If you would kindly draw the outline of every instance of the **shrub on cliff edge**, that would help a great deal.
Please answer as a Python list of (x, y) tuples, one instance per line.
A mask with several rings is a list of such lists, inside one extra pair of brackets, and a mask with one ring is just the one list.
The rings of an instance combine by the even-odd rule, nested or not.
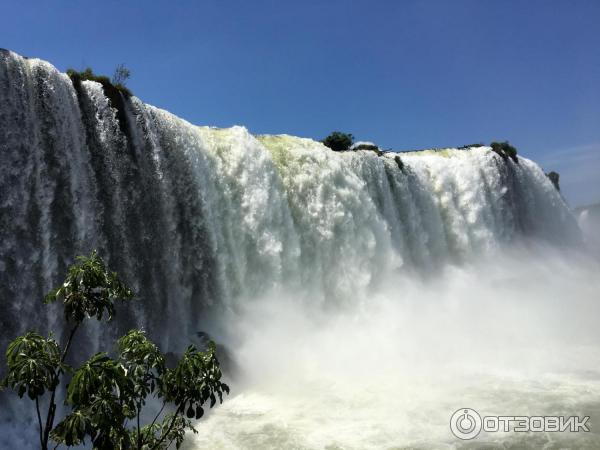
[(349, 149), (352, 145), (354, 138), (352, 134), (335, 131), (322, 140), (323, 144), (328, 147), (335, 151), (344, 151)]

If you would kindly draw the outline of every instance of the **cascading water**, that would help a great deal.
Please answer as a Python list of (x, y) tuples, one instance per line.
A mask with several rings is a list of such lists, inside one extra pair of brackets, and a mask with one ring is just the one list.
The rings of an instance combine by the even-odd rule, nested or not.
[[(254, 136), (241, 126), (228, 129), (198, 127), (134, 98), (124, 99), (119, 115), (98, 83), (85, 81), (76, 89), (69, 78), (45, 62), (0, 50), (0, 345), (28, 329), (60, 329), (58, 314), (39, 307), (44, 294), (61, 280), (73, 257), (95, 248), (137, 293), (138, 303), (121, 312), (109, 336), (90, 325), (86, 337), (86, 354), (107, 346), (118, 333), (132, 327), (144, 327), (163, 350), (178, 351), (204, 329), (229, 348), (238, 367), (233, 396), (201, 425), (206, 432), (193, 444), (200, 448), (397, 448), (459, 445), (448, 433), (449, 414), (465, 403), (457, 393), (487, 366), (520, 369), (531, 355), (521, 343), (557, 342), (549, 326), (562, 316), (569, 331), (597, 353), (598, 334), (590, 319), (600, 287), (591, 274), (597, 273), (597, 263), (568, 252), (582, 239), (575, 221), (563, 199), (536, 164), (525, 158), (505, 161), (486, 147), (381, 155), (366, 151), (335, 153), (313, 140), (287, 136)], [(572, 382), (570, 389), (599, 395), (597, 372), (590, 382)], [(487, 374), (472, 396), (485, 397), (484, 385), (496, 389), (499, 378)], [(574, 297), (572, 306), (543, 300), (548, 293)], [(473, 357), (463, 361), (457, 349), (463, 344)], [(517, 398), (516, 380), (510, 379), (505, 389)], [(600, 365), (586, 353), (589, 371), (597, 371)], [(505, 405), (491, 394), (488, 410)], [(440, 379), (454, 388), (441, 392)], [(553, 270), (569, 274), (561, 281)], [(589, 409), (600, 410), (598, 397)], [(579, 406), (572, 399), (570, 413)], [(539, 328), (536, 317), (548, 326)]]

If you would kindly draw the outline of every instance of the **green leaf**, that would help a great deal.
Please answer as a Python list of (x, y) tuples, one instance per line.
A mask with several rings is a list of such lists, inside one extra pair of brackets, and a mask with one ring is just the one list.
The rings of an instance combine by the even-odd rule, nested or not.
[(63, 284), (50, 292), (45, 299), (46, 304), (61, 300), (64, 306), (65, 320), (79, 323), (88, 317), (95, 317), (100, 321), (106, 314), (111, 319), (115, 312), (114, 302), (128, 300), (133, 296), (131, 290), (121, 282), (115, 273), (107, 271), (104, 263), (94, 250), (89, 257), (78, 256), (76, 264), (69, 267), (67, 276)]
[(195, 415), (194, 408), (193, 410), (191, 404), (187, 410), (186, 414), (188, 418), (193, 418)]
[(55, 442), (63, 444), (67, 446), (73, 446), (82, 444), (92, 425), (90, 420), (81, 410), (70, 414), (53, 429), (50, 436)]
[(60, 352), (57, 342), (50, 337), (45, 338), (34, 332), (30, 332), (15, 339), (8, 345), (6, 353), (7, 367), (7, 377), (1, 381), (4, 387), (14, 389), (21, 398), (26, 392), (30, 399), (34, 400), (44, 394), (46, 390), (52, 389), (63, 366), (60, 360)]

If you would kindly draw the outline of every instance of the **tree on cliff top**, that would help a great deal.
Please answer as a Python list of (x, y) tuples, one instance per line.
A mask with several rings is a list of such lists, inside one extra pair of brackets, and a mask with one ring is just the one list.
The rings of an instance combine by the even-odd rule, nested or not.
[(116, 86), (120, 85), (121, 86), (125, 86), (127, 81), (131, 75), (131, 71), (121, 62), (115, 69), (111, 82)]
[(330, 148), (335, 151), (341, 151), (348, 150), (352, 146), (354, 138), (352, 134), (335, 131), (323, 139), (322, 143), (326, 146)]
[[(173, 369), (166, 366), (164, 354), (145, 335), (143, 331), (134, 329), (117, 341), (117, 357), (112, 358), (106, 353), (97, 353), (76, 369), (67, 365), (66, 360), (78, 330), (86, 319), (107, 317), (110, 321), (115, 313), (115, 302), (130, 300), (133, 292), (118, 279), (116, 274), (107, 270), (102, 261), (94, 251), (89, 257), (77, 257), (77, 263), (70, 267), (65, 282), (46, 296), (45, 303), (62, 302), (69, 332), (65, 343), (60, 343), (51, 335), (46, 338), (34, 332), (29, 332), (10, 343), (6, 352), (8, 373), (0, 383), (0, 388), (12, 388), (21, 398), (26, 394), (34, 402), (37, 416), (40, 449), (48, 450), (50, 441), (70, 447), (84, 444), (87, 437), (94, 449), (127, 449), (164, 450), (174, 443), (177, 448), (182, 444), (186, 430), (195, 430), (190, 419), (203, 417), (205, 403), (210, 402), (211, 409), (215, 404), (217, 396), (222, 403), (223, 392), (229, 393), (229, 387), (221, 381), (221, 371), (215, 351), (215, 344), (210, 342), (207, 350), (203, 352), (190, 345)], [(58, 386), (69, 377), (64, 402), (72, 410), (55, 427)], [(142, 427), (140, 423), (147, 397), (155, 397), (162, 405), (152, 422)]]

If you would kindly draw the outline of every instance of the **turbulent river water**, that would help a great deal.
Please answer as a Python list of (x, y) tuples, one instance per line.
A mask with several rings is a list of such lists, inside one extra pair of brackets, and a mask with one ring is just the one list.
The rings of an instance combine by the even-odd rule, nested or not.
[[(285, 135), (256, 137), (242, 127), (223, 129), (196, 126), (134, 98), (121, 98), (118, 111), (97, 82), (85, 81), (78, 86), (48, 63), (0, 50), (0, 345), (27, 329), (60, 330), (60, 315), (40, 306), (43, 295), (61, 279), (74, 256), (95, 249), (136, 291), (138, 302), (121, 312), (108, 333), (93, 324), (87, 328), (82, 353), (105, 349), (120, 332), (135, 326), (145, 328), (164, 351), (178, 351), (205, 331), (221, 344), (233, 393), (197, 425), (200, 433), (189, 438), (187, 447), (202, 449), (332, 449), (477, 448), (600, 448), (600, 331), (597, 325), (600, 284), (598, 259), (591, 255), (569, 207), (538, 165), (523, 157), (505, 160), (486, 147), (402, 153), (333, 152), (314, 140)], [(483, 433), (472, 441), (462, 441), (450, 434), (449, 421), (455, 409), (471, 407), (482, 415), (590, 415), (590, 433)], [(1, 444), (27, 447), (22, 406), (4, 395)]]

